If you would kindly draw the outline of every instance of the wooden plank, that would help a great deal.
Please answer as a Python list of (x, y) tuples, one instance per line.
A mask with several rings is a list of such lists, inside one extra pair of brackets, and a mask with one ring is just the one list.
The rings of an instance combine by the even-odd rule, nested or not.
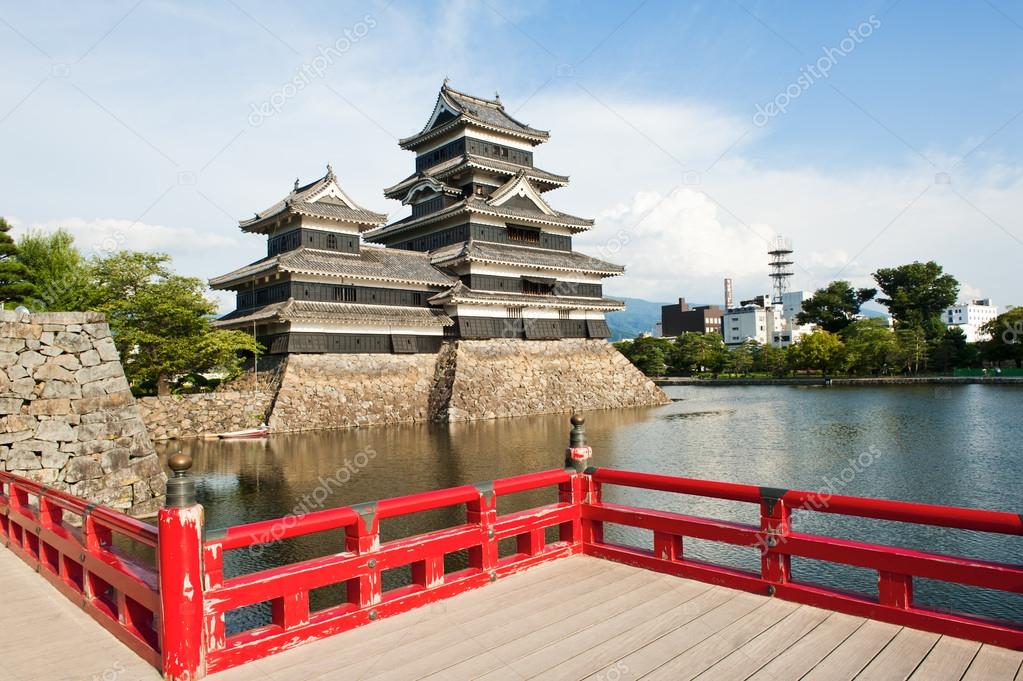
[(864, 619), (832, 612), (829, 617), (817, 627), (789, 648), (776, 657), (750, 677), (748, 681), (776, 681), (782, 677), (798, 678), (807, 673), (865, 623)]
[[(325, 639), (255, 662), (255, 667), (281, 681), (306, 681), (321, 674), (336, 674), (336, 670), (343, 670), (354, 678), (389, 663), (394, 650), (405, 645), (425, 640), (428, 644), (446, 636), (446, 632), (460, 629), (465, 623), (478, 617), (481, 610), (506, 609), (514, 616), (535, 611), (538, 605), (563, 597), (590, 579), (600, 580), (619, 579), (624, 568), (609, 571), (607, 562), (579, 556), (545, 564), (478, 590), (352, 630), (340, 636)], [(254, 665), (246, 665), (238, 669), (220, 673), (216, 677), (228, 680), (235, 671), (241, 673), (235, 679), (245, 679), (244, 672)]]
[[(754, 610), (767, 604), (770, 599), (746, 593), (741, 593), (721, 606), (717, 607), (622, 658), (617, 666), (621, 670), (628, 669), (628, 678), (638, 678), (652, 671), (680, 654), (700, 644), (715, 633)], [(596, 681), (603, 678), (603, 671), (586, 678)]]
[(976, 642), (943, 636), (937, 643), (910, 678), (913, 681), (960, 681), (982, 645)]
[[(11, 552), (0, 547), (0, 580), (4, 594), (0, 601), (0, 619), (3, 635), (0, 639), (0, 681), (31, 679), (44, 679), (56, 681), (98, 678), (113, 678), (143, 681), (159, 681), (161, 675), (97, 623), (77, 605), (68, 600)], [(55, 654), (55, 644), (64, 654)]]
[(1019, 672), (1023, 661), (1023, 652), (1009, 650), (988, 645), (984, 645), (980, 649), (963, 677), (963, 681), (997, 681), (1014, 679)]
[(676, 609), (691, 601), (702, 593), (709, 590), (711, 586), (694, 582), (682, 582), (682, 587), (674, 589), (638, 607), (632, 607), (602, 621), (578, 630), (570, 636), (564, 637), (552, 644), (536, 650), (509, 663), (503, 656), (507, 666), (520, 675), (530, 678), (554, 666), (572, 658), (578, 653), (615, 637), (650, 619)]
[(715, 633), (700, 643), (670, 660), (643, 678), (652, 681), (689, 681), (710, 668), (716, 663), (770, 628), (798, 609), (798, 605), (783, 601), (771, 599), (765, 604)]
[[(496, 645), (493, 641), (511, 643), (535, 632), (566, 630), (572, 627), (572, 617), (595, 605), (609, 600), (623, 588), (651, 583), (648, 576), (638, 572), (622, 574), (603, 573), (602, 580), (576, 594), (567, 601), (553, 598), (540, 602), (525, 611), (506, 610), (503, 619), (507, 621), (493, 633), (479, 627), (473, 622), (447, 628), (422, 641), (403, 640), (401, 648), (387, 653), (388, 667), (399, 677), (412, 669), (425, 676), (486, 652)], [(486, 664), (493, 664), (494, 656), (486, 656)], [(492, 667), (487, 667), (478, 673), (483, 673)], [(486, 633), (490, 638), (484, 639)]]
[(821, 660), (808, 674), (804, 676), (802, 681), (830, 681), (851, 680), (870, 663), (873, 658), (894, 638), (901, 628), (891, 624), (868, 620), (826, 657)]
[(565, 679), (576, 679), (613, 668), (621, 658), (737, 596), (735, 591), (719, 587), (712, 587), (682, 605), (651, 619), (637, 623), (630, 629), (598, 645), (574, 651), (575, 656), (533, 677), (534, 681), (561, 681)]
[(499, 646), (489, 649), (477, 640), (474, 632), (463, 630), (458, 632), (464, 640), (457, 645), (424, 659), (416, 660), (408, 667), (395, 671), (388, 679), (420, 678), (412, 674), (420, 672), (425, 675), (447, 669), (457, 678), (477, 678), (495, 669), (501, 663), (505, 664), (524, 656), (539, 648), (555, 643), (581, 629), (630, 609), (644, 607), (647, 602), (672, 591), (672, 585), (658, 576), (638, 571), (630, 577), (630, 588), (626, 591), (621, 585), (612, 585), (617, 596), (608, 599), (608, 593), (593, 593), (579, 599), (581, 607), (574, 616), (561, 618), (562, 604), (550, 603), (547, 609), (549, 624), (524, 633)]
[(857, 681), (904, 681), (909, 678), (934, 647), (940, 637), (936, 634), (903, 628), (885, 648), (856, 677)]
[(777, 624), (733, 652), (696, 677), (708, 681), (742, 681), (748, 678), (752, 672), (759, 669), (789, 649), (807, 634), (815, 629), (832, 614), (828, 611), (808, 606), (800, 606)]

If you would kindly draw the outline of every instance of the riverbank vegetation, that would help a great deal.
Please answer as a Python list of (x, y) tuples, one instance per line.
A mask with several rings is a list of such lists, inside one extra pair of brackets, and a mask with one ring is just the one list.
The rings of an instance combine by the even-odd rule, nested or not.
[[(650, 376), (687, 375), (782, 377), (807, 374), (866, 376), (948, 374), (968, 369), (981, 370), (985, 362), (998, 372), (1001, 365), (1023, 367), (1023, 308), (1014, 308), (997, 317), (981, 329), (990, 340), (969, 344), (961, 328), (944, 325), (941, 311), (955, 304), (959, 291), (959, 283), (934, 261), (880, 269), (873, 275), (878, 288), (854, 289), (848, 281), (833, 281), (805, 300), (796, 322), (813, 326), (813, 330), (784, 348), (750, 341), (727, 347), (721, 334), (686, 333), (676, 338), (643, 337), (615, 343), (616, 347), (640, 369)], [(893, 318), (891, 327), (884, 319), (862, 317), (861, 306), (879, 294), (877, 301), (887, 307)]]
[[(169, 255), (107, 248), (87, 257), (77, 247), (71, 234), (58, 230), (51, 233), (28, 233), (20, 238), (10, 258), (18, 265), (25, 286), (16, 297), (7, 297), (4, 302), (23, 305), (31, 311), (99, 311), (105, 313), (122, 359), (126, 375), (136, 394), (168, 394), (174, 389), (187, 391), (204, 382), (194, 379), (198, 375), (214, 373), (229, 378), (239, 374), (244, 357), (261, 350), (252, 336), (243, 332), (219, 330), (211, 326), (217, 305), (207, 298), (205, 283), (200, 279), (174, 273)], [(180, 377), (186, 378), (179, 386), (174, 382)], [(0, 281), (4, 271), (0, 261)]]

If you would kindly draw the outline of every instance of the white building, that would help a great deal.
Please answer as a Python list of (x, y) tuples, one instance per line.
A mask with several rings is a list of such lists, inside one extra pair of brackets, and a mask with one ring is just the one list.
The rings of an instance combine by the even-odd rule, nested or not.
[(775, 331), (775, 310), (772, 306), (765, 307), (758, 305), (753, 304), (726, 310), (723, 321), (722, 331), (726, 345), (733, 346), (739, 345), (749, 340), (765, 345), (773, 342)]
[(943, 320), (947, 327), (957, 326), (964, 331), (967, 342), (976, 342), (990, 339), (990, 335), (980, 332), (981, 327), (998, 316), (997, 306), (992, 305), (990, 299), (980, 299), (967, 303), (958, 303), (954, 306), (946, 309), (943, 313)]
[(786, 346), (796, 342), (804, 335), (812, 331), (814, 325), (800, 325), (795, 318), (802, 310), (802, 305), (806, 294), (802, 291), (784, 292), (781, 297), (781, 304), (774, 306), (775, 314), (775, 327), (772, 339), (773, 345), (780, 347)]

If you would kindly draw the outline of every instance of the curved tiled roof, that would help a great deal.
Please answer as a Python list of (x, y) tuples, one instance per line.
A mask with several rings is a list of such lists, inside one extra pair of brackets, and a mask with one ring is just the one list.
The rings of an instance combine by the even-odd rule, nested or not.
[(344, 277), (425, 285), (443, 286), (450, 285), (453, 279), (432, 265), (428, 254), (418, 252), (363, 245), (358, 254), (311, 249), (303, 247), (261, 260), (227, 274), (209, 280), (213, 288), (227, 288), (233, 283), (246, 282), (253, 277), (276, 271)]
[(433, 115), (425, 128), (415, 135), (399, 140), (399, 145), (404, 148), (408, 148), (444, 132), (467, 123), (524, 138), (536, 144), (543, 142), (549, 138), (549, 132), (537, 129), (519, 121), (508, 114), (499, 98), (485, 99), (455, 90), (447, 85), (446, 80), (438, 95), (438, 105), (443, 101), (446, 107), (458, 114), (450, 120), (429, 128)]
[(399, 198), (420, 179), (426, 177), (433, 177), (439, 180), (443, 180), (470, 167), (500, 173), (514, 174), (522, 172), (532, 181), (547, 185), (546, 188), (538, 187), (542, 192), (568, 184), (570, 180), (569, 176), (555, 174), (535, 167), (519, 165), (505, 161), (472, 154), (462, 154), (425, 170), (408, 176), (400, 182), (384, 190), (384, 195), (389, 198)]
[[(326, 175), (318, 180), (303, 186), (296, 185), (291, 193), (265, 210), (257, 213), (250, 219), (239, 221), (239, 226), (245, 231), (260, 231), (258, 226), (279, 216), (287, 214), (297, 214), (355, 223), (367, 229), (383, 224), (387, 219), (386, 214), (377, 213), (360, 207), (348, 198), (338, 184), (332, 169), (328, 164)], [(316, 197), (329, 189), (331, 185), (335, 186), (337, 192), (345, 196), (344, 200), (330, 196)]]
[(606, 311), (615, 311), (625, 309), (625, 303), (616, 299), (553, 295), (547, 296), (499, 292), (479, 291), (470, 288), (460, 281), (454, 287), (430, 298), (430, 302), (436, 304), (447, 303), (451, 304), (466, 303), (503, 306), (514, 305), (570, 309), (594, 309)]
[(577, 233), (590, 229), (594, 225), (594, 220), (575, 216), (555, 210), (553, 216), (538, 210), (530, 210), (507, 205), (497, 206), (490, 205), (485, 198), (471, 196), (441, 210), (418, 217), (409, 216), (388, 225), (371, 230), (365, 234), (366, 239), (372, 241), (384, 236), (411, 228), (430, 224), (439, 220), (464, 212), (485, 214), (512, 220), (523, 220), (533, 223), (564, 226)]
[(307, 301), (290, 299), (286, 301), (248, 310), (238, 310), (218, 319), (213, 324), (221, 328), (238, 327), (257, 321), (272, 319), (283, 321), (320, 321), (377, 326), (411, 326), (442, 327), (451, 326), (454, 322), (442, 310), (434, 308)]
[(523, 265), (534, 268), (592, 273), (607, 276), (613, 276), (624, 272), (624, 267), (577, 252), (535, 248), (472, 240), (431, 251), (431, 261), (438, 266), (450, 265), (465, 260), (496, 264)]

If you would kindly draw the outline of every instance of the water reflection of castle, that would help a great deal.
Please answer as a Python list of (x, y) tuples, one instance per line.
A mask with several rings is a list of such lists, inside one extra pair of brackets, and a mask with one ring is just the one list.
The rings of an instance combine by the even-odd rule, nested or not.
[(298, 184), (283, 200), (239, 224), (243, 231), (267, 235), (267, 257), (210, 281), (214, 288), (237, 292), (237, 309), (219, 320), (218, 327), (251, 330), (271, 353), (346, 352), (412, 353), (437, 351), (445, 339), (519, 338), (523, 339), (608, 338), (605, 312), (624, 309), (622, 302), (603, 297), (601, 279), (623, 273), (622, 267), (572, 251), (572, 236), (590, 229), (594, 222), (553, 209), (543, 195), (568, 183), (568, 177), (541, 170), (533, 165), (533, 148), (549, 139), (549, 133), (523, 124), (507, 113), (499, 98), (484, 99), (456, 91), (444, 82), (431, 117), (422, 131), (399, 142), (402, 148), (416, 153), (415, 172), (383, 193), (412, 207), (408, 217), (386, 224), (386, 216), (362, 208), (345, 193), (329, 165), (325, 176), (307, 185)]

